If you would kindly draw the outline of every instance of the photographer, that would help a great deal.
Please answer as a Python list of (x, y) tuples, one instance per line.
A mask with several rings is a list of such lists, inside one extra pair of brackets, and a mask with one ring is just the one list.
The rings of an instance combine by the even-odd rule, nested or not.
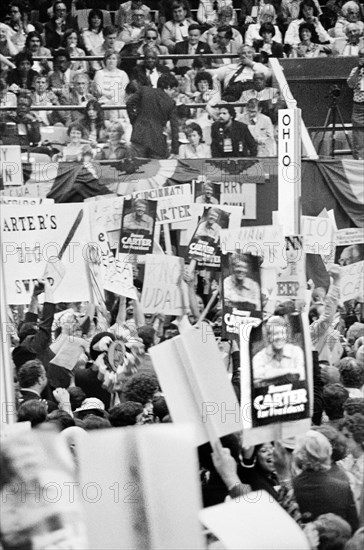
[(353, 91), (353, 107), (352, 114), (353, 136), (353, 157), (356, 159), (364, 159), (364, 48), (361, 48), (358, 53), (359, 58), (357, 67), (353, 68), (347, 80), (348, 85)]

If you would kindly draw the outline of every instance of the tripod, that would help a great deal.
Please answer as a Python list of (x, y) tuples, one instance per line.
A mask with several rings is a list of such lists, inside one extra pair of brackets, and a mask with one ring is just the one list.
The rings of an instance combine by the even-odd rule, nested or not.
[(336, 139), (337, 119), (338, 119), (345, 136), (347, 142), (349, 146), (350, 150), (352, 150), (352, 146), (350, 138), (347, 130), (346, 130), (344, 121), (339, 107), (337, 104), (337, 100), (340, 94), (340, 90), (337, 96), (337, 88), (330, 90), (330, 95), (331, 103), (328, 109), (324, 125), (324, 129), (321, 140), (318, 146), (317, 153), (319, 156), (325, 136), (326, 131), (330, 123), (331, 118), (331, 124), (330, 153), (330, 157), (333, 158), (335, 157), (335, 147)]

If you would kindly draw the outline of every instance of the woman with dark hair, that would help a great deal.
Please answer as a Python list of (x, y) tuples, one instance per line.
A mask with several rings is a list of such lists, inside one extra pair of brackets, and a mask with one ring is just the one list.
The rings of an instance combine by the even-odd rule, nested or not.
[(210, 158), (211, 158), (211, 151), (210, 146), (206, 145), (203, 141), (203, 135), (201, 127), (197, 123), (192, 122), (188, 124), (187, 123), (185, 132), (189, 143), (180, 145), (179, 150), (179, 158), (182, 159)]
[(300, 42), (299, 32), (299, 28), (302, 23), (311, 23), (314, 27), (318, 36), (318, 42), (322, 44), (330, 44), (333, 40), (318, 19), (318, 10), (314, 0), (304, 0), (301, 4), (298, 19), (293, 20), (288, 27), (285, 37), (284, 43), (293, 46), (298, 46)]
[(276, 23), (276, 11), (274, 7), (271, 3), (266, 3), (268, 4), (264, 4), (260, 11), (257, 23), (253, 23), (249, 24), (245, 35), (245, 39), (244, 43), (248, 45), (253, 46), (255, 40), (259, 40), (260, 29), (263, 24), (269, 23), (273, 25), (275, 32), (276, 42), (282, 43), (282, 36), (280, 31)]
[(83, 39), (87, 54), (93, 57), (102, 45), (104, 41), (103, 30), (103, 14), (101, 10), (97, 9), (93, 9), (89, 12), (88, 19), (88, 30), (83, 32)]
[(262, 38), (258, 40), (254, 40), (253, 45), (254, 48), (257, 53), (264, 52), (270, 57), (280, 58), (284, 57), (283, 48), (282, 44), (273, 39), (276, 34), (275, 26), (272, 23), (268, 22), (262, 24), (259, 30), (259, 34)]
[(314, 58), (325, 55), (323, 48), (320, 44), (317, 33), (315, 27), (312, 23), (304, 22), (299, 27), (299, 35), (300, 41), (297, 47), (293, 47), (289, 56), (294, 58), (299, 57), (310, 58)]
[(13, 0), (10, 4), (9, 9), (10, 19), (9, 26), (13, 32), (10, 37), (18, 52), (19, 52), (24, 48), (27, 34), (32, 31), (35, 31), (35, 27), (28, 23), (28, 12), (24, 3), (20, 0)]
[[(24, 51), (28, 51), (35, 57), (51, 57), (51, 51), (43, 46), (43, 39), (41, 34), (36, 31), (32, 31), (28, 33), (25, 42)], [(38, 61), (34, 61), (32, 69), (40, 73), (48, 73), (52, 68), (52, 64), (45, 60)]]
[[(69, 53), (70, 57), (85, 57), (85, 51), (80, 47), (80, 39), (79, 34), (76, 30), (72, 29), (67, 29), (64, 34), (62, 39), (61, 46), (63, 48)], [(88, 72), (88, 63), (85, 61), (78, 60), (76, 61), (72, 61), (70, 67), (71, 71), (77, 71)]]
[(91, 99), (87, 102), (84, 113), (77, 121), (85, 130), (85, 138), (94, 143), (101, 142), (105, 142), (107, 137), (107, 133), (105, 124), (104, 115), (103, 109), (98, 101), (94, 99)]
[(200, 72), (198, 72), (194, 80), (194, 84), (197, 91), (195, 93), (193, 98), (195, 103), (205, 103), (207, 108), (200, 108), (196, 109), (195, 117), (198, 123), (201, 118), (201, 122), (203, 125), (208, 114), (213, 120), (217, 120), (217, 115), (212, 107), (221, 101), (220, 92), (214, 88), (213, 78), (209, 72), (205, 71)]
[(78, 162), (84, 160), (84, 157), (87, 156), (92, 157), (92, 151), (90, 145), (82, 141), (86, 139), (86, 132), (83, 126), (79, 122), (74, 122), (68, 127), (67, 134), (70, 140), (70, 142), (63, 150), (61, 154), (57, 154), (52, 160), (56, 161), (73, 162)]
[(8, 82), (10, 87), (12, 91), (25, 90), (31, 90), (32, 88), (34, 78), (39, 74), (34, 70), (32, 69), (33, 63), (33, 59), (32, 54), (27, 51), (22, 51), (17, 54), (14, 59), (15, 64), (16, 68), (10, 71), (8, 77)]

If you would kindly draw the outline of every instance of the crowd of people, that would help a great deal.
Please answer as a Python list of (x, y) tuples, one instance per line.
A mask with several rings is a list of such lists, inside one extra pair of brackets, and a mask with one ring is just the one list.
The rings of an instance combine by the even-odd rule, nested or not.
[[(40, 432), (51, 426), (68, 445), (76, 479), (78, 474), (77, 434), (106, 429), (173, 423), (169, 401), (154, 367), (150, 349), (179, 335), (192, 326), (206, 326), (214, 334), (229, 382), (241, 402), (241, 372), (251, 366), (243, 364), (237, 340), (222, 338), (223, 309), (241, 302), (261, 316), (267, 345), (259, 348), (251, 362), (255, 390), (287, 374), (300, 384), (307, 384), (307, 348), (313, 357), (313, 398), (310, 430), (291, 438), (247, 447), (240, 432), (197, 447), (199, 483), (204, 508), (264, 490), (288, 513), (302, 530), (311, 550), (359, 550), (364, 544), (364, 307), (361, 297), (343, 303), (340, 291), (342, 268), (363, 258), (362, 244), (352, 246), (359, 254), (343, 255), (328, 271), (330, 282), (326, 289), (307, 282), (309, 331), (306, 352), (291, 329), (304, 305), (288, 298), (269, 311), (261, 286), (253, 272), (250, 255), (231, 254), (228, 276), (221, 277), (222, 270), (197, 269), (194, 261), (182, 273), (188, 298), (187, 312), (180, 316), (144, 313), (141, 301), (146, 268), (131, 254), (135, 300), (105, 290), (104, 300), (96, 304), (84, 302), (57, 303), (49, 278), (35, 284), (29, 306), (10, 306), (7, 313), (11, 322), (11, 361), (17, 423), (29, 422), (30, 430)], [(0, 105), (10, 110), (0, 110), (0, 142), (20, 145), (23, 151), (56, 161), (117, 160), (139, 157), (161, 159), (268, 157), (277, 155), (276, 133), (278, 112), (286, 103), (272, 83), (268, 57), (359, 56), (359, 63), (350, 74), (347, 84), (354, 89), (355, 153), (358, 159), (363, 152), (364, 60), (362, 6), (354, 1), (329, 0), (324, 7), (315, 0), (250, 1), (204, 0), (190, 4), (185, 0), (109, 2), (87, 1), (14, 0), (0, 7)], [(218, 221), (221, 214), (212, 182), (205, 181), (195, 203), (209, 207), (193, 237), (218, 244), (222, 229)], [(147, 213), (146, 200), (137, 198), (134, 211), (124, 216), (125, 229), (153, 234), (155, 220)], [(5, 445), (0, 451), (2, 471), (0, 492), (10, 488), (14, 469)], [(63, 128), (68, 137), (64, 146), (42, 139), (42, 128)], [(14, 549), (21, 534), (16, 525), (10, 535), (0, 528), (0, 547)], [(180, 54), (180, 58), (159, 58), (169, 54)], [(200, 57), (184, 59), (189, 53)], [(66, 346), (72, 341), (72, 354)]]
[[(97, 101), (99, 116), (91, 121), (92, 131), (81, 139), (89, 141), (92, 157), (104, 160), (144, 154), (154, 158), (165, 158), (171, 155), (182, 158), (208, 158), (219, 152), (219, 156), (276, 156), (277, 110), (285, 106), (284, 98), (272, 84), (272, 75), (268, 66), (269, 58), (340, 56), (363, 56), (363, 20), (360, 5), (354, 1), (329, 3), (323, 7), (315, 0), (249, 3), (200, 1), (190, 6), (187, 0), (144, 3), (140, 0), (114, 4), (114, 12), (106, 11), (102, 2), (32, 2), (14, 0), (0, 13), (0, 106), (13, 108), (21, 97), (27, 97), (30, 104), (26, 113), (13, 110), (0, 112), (3, 142), (31, 147), (34, 154), (46, 154), (41, 128), (50, 125), (68, 126), (82, 116), (89, 119), (90, 101)], [(360, 87), (362, 68), (361, 63), (347, 83), (354, 89), (354, 158), (362, 157), (362, 92)], [(151, 95), (167, 115), (158, 126), (158, 140), (154, 147), (155, 132), (150, 129), (159, 121), (159, 111), (147, 108), (149, 125), (140, 106), (142, 87), (152, 88)], [(113, 122), (121, 123), (123, 131), (119, 139), (120, 147), (108, 147), (109, 129)], [(239, 102), (240, 106), (233, 109), (228, 120), (217, 104)], [(192, 123), (199, 126), (199, 140), (188, 128)], [(134, 126), (143, 117), (143, 136)], [(183, 115), (179, 116), (178, 107), (187, 106)], [(248, 103), (248, 98), (258, 100), (254, 107)], [(44, 106), (44, 111), (30, 109)], [(257, 146), (250, 147), (251, 137)], [(169, 53), (179, 57), (165, 58)], [(100, 59), (89, 60), (89, 55)], [(70, 111), (69, 106), (80, 106)], [(183, 55), (195, 55), (186, 59)], [(167, 100), (166, 93), (174, 102)], [(100, 153), (106, 143), (106, 150)]]

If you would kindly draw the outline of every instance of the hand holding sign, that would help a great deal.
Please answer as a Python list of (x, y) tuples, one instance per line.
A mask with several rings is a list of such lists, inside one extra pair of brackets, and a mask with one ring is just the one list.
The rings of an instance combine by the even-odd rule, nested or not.
[(338, 284), (340, 280), (341, 276), (341, 269), (339, 265), (333, 264), (327, 269), (329, 275), (333, 280), (333, 284)]

